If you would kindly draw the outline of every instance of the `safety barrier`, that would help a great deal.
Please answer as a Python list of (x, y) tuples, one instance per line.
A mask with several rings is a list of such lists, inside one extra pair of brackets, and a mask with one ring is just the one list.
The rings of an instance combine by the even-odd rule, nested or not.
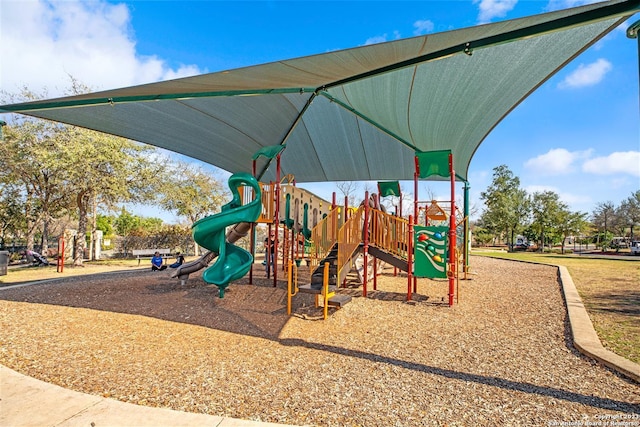
[(338, 230), (342, 222), (342, 217), (339, 207), (329, 212), (329, 214), (313, 228), (311, 234), (310, 262), (311, 272), (315, 271), (318, 267), (320, 261), (324, 259), (330, 252), (332, 248), (338, 240)]
[(362, 237), (364, 224), (364, 208), (362, 207), (353, 212), (350, 217), (338, 231), (338, 245), (337, 268), (339, 278), (344, 278), (351, 268), (350, 263), (353, 255), (360, 245), (362, 241)]
[(408, 259), (409, 223), (407, 220), (375, 209), (370, 209), (370, 224), (369, 244), (385, 251), (401, 259)]

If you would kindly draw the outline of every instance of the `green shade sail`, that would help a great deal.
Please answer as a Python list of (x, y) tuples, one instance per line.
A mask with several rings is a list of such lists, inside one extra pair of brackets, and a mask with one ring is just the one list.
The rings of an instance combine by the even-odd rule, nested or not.
[[(287, 145), (281, 156), (282, 174), (294, 174), (296, 182), (413, 180), (415, 152), (451, 150), (457, 179), (467, 181), (470, 162), (479, 145), (497, 124), (524, 99), (556, 72), (640, 9), (640, 0), (613, 0), (600, 3), (512, 20), (220, 72), (161, 82), (43, 101), (1, 106), (0, 113), (20, 113), (75, 125), (125, 137), (180, 153), (216, 166), (229, 172), (251, 172), (253, 155), (266, 147)], [(269, 160), (261, 164), (257, 177), (264, 181), (275, 179), (275, 161)], [(439, 175), (431, 175), (430, 179), (447, 179)]]

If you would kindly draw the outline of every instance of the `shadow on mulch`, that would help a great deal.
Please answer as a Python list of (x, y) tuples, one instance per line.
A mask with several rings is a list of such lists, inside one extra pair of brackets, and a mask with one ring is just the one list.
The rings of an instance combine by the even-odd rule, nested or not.
[[(224, 297), (220, 299), (218, 287), (203, 282), (200, 272), (192, 274), (184, 286), (175, 278), (171, 278), (169, 272), (136, 271), (132, 272), (94, 274), (85, 276), (75, 276), (4, 290), (0, 294), (2, 300), (48, 304), (146, 316), (164, 320), (202, 326), (242, 334), (277, 340), (283, 328), (289, 320), (287, 313), (287, 284), (285, 272), (278, 272), (277, 286), (273, 286), (273, 278), (267, 279), (264, 269), (254, 268), (252, 285), (247, 277), (233, 283), (225, 291)], [(299, 293), (292, 300), (292, 315), (310, 320), (322, 318), (322, 307), (315, 307), (315, 295)], [(406, 293), (371, 290), (367, 294), (367, 298), (393, 302), (406, 302)], [(357, 298), (362, 298), (362, 286), (358, 283), (351, 283), (345, 288), (339, 288), (338, 292)], [(423, 303), (446, 306), (445, 302), (430, 300), (428, 296), (414, 293), (412, 303)], [(307, 283), (308, 272), (301, 268), (298, 283)], [(336, 308), (330, 307), (330, 313), (335, 312)]]

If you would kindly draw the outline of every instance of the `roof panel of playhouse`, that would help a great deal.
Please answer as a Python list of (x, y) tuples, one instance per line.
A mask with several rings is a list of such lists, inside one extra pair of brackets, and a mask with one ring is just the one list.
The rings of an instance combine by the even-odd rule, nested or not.
[[(415, 151), (452, 150), (457, 178), (465, 181), (473, 154), (491, 130), (514, 108), (540, 85), (579, 54), (640, 9), (640, 0), (614, 0), (529, 17), (288, 60), (167, 81), (68, 97), (0, 107), (0, 112), (16, 112), (98, 130), (167, 149), (204, 161), (230, 172), (252, 172), (252, 155), (265, 146), (287, 144), (281, 156), (282, 174), (294, 174), (296, 182), (377, 180), (413, 180)], [(275, 178), (274, 161), (260, 160), (258, 178), (267, 181)]]

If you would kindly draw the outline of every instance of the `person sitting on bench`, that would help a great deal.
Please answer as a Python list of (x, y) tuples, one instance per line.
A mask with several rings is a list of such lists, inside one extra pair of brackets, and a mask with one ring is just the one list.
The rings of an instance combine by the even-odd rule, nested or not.
[(153, 270), (151, 271), (156, 271), (160, 270), (160, 271), (164, 270), (168, 267), (167, 266), (163, 264), (163, 259), (160, 255), (158, 251), (157, 250), (151, 260), (152, 265), (151, 269)]

